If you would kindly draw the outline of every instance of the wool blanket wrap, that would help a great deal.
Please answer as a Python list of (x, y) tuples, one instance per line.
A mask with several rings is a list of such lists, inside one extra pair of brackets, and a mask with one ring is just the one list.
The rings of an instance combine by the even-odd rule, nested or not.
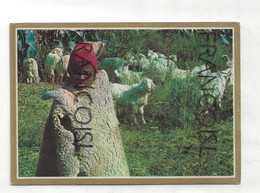
[(70, 177), (85, 176), (129, 176), (129, 172), (125, 156), (117, 119), (112, 98), (111, 89), (107, 75), (104, 70), (100, 70), (97, 74), (95, 80), (91, 86), (83, 90), (76, 90), (65, 86), (54, 90), (48, 91), (43, 94), (43, 99), (54, 99), (52, 107), (45, 127), (41, 149), (36, 174), (36, 176), (66, 176)]

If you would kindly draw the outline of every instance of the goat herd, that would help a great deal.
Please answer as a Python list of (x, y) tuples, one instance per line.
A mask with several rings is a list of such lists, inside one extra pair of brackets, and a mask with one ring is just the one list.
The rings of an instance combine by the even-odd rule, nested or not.
[[(118, 116), (123, 115), (125, 122), (127, 118), (132, 117), (133, 123), (137, 124), (137, 118), (141, 118), (142, 124), (146, 124), (144, 117), (144, 108), (148, 101), (148, 97), (149, 93), (155, 90), (158, 78), (163, 82), (167, 76), (172, 81), (177, 78), (179, 79), (183, 79), (200, 75), (211, 78), (209, 82), (206, 86), (209, 88), (214, 88), (210, 94), (215, 97), (220, 108), (225, 89), (229, 86), (233, 85), (233, 62), (225, 55), (221, 56), (226, 59), (226, 69), (223, 71), (215, 72), (211, 72), (210, 68), (205, 64), (201, 66), (197, 66), (190, 70), (179, 69), (176, 64), (177, 60), (177, 55), (171, 55), (167, 57), (163, 54), (159, 54), (149, 49), (146, 57), (144, 54), (132, 55), (131, 53), (127, 53), (124, 59), (120, 58), (106, 58), (99, 62), (98, 65), (99, 70), (103, 69), (107, 72), (111, 87), (115, 108)], [(46, 62), (45, 62), (49, 77), (54, 84), (55, 80), (56, 75), (56, 81), (62, 84), (63, 82), (63, 76), (68, 73), (66, 71), (70, 55), (63, 55), (63, 50), (60, 48), (54, 48), (46, 57)], [(25, 75), (28, 83), (34, 82), (39, 83), (40, 79), (38, 71), (37, 61), (33, 58), (28, 58), (23, 61)], [(96, 54), (102, 45), (102, 42), (95, 42), (93, 45)], [(206, 93), (201, 92), (202, 95)]]

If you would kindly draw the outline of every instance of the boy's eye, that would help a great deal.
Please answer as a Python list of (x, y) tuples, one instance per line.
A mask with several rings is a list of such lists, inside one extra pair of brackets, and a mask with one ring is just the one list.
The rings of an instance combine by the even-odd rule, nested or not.
[(80, 73), (82, 72), (78, 72), (74, 73), (74, 75), (79, 75), (77, 76), (83, 75), (85, 75), (88, 76), (93, 74), (90, 72), (86, 72)]

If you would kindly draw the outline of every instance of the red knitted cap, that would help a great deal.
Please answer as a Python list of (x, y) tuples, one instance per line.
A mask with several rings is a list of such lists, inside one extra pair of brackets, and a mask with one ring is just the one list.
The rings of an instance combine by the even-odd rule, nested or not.
[(74, 48), (70, 56), (69, 63), (67, 69), (69, 73), (69, 69), (73, 66), (72, 65), (79, 62), (89, 62), (94, 68), (96, 73), (97, 71), (97, 61), (93, 46), (89, 43), (78, 43)]

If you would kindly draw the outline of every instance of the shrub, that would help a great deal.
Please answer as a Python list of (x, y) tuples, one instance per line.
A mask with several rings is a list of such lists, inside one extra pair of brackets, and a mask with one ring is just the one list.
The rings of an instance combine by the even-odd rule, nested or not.
[(147, 106), (145, 112), (149, 119), (153, 121), (157, 126), (163, 130), (167, 130), (176, 128), (176, 127), (180, 128), (184, 128), (191, 124), (195, 121), (195, 116), (197, 112), (197, 108), (199, 103), (200, 92), (197, 84), (193, 82), (195, 78), (188, 78), (186, 79), (175, 79), (171, 81), (165, 81), (158, 86), (157, 84), (155, 93), (153, 93)]

